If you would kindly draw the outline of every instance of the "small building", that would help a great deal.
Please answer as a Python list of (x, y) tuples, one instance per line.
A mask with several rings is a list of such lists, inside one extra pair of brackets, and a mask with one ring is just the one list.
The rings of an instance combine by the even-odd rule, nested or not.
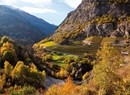
[(93, 43), (91, 41), (85, 40), (83, 42), (84, 45), (91, 45)]

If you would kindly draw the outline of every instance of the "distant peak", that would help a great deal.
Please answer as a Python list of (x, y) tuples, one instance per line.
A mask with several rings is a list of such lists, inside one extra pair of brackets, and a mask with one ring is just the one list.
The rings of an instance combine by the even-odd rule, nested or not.
[(4, 7), (7, 8), (18, 11), (22, 11), (22, 10), (16, 7), (8, 5), (0, 5), (0, 7)]

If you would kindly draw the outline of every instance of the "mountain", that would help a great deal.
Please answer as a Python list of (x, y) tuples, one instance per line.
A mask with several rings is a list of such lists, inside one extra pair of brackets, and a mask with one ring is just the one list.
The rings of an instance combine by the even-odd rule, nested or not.
[(45, 35), (49, 35), (53, 33), (54, 31), (55, 29), (56, 31), (57, 26), (49, 23), (42, 19), (38, 18), (23, 11), (19, 12), (19, 14), (25, 18), (27, 20), (34, 26), (35, 26), (40, 29), (40, 31), (44, 33)]
[(48, 22), (45, 21), (41, 19), (27, 13), (19, 9), (11, 7), (11, 6), (0, 5), (0, 36), (1, 38), (4, 34), (5, 35), (13, 39), (14, 39), (23, 44), (32, 44), (39, 41), (49, 35), (53, 33), (53, 32), (56, 28), (56, 26), (48, 23)]
[(130, 22), (129, 24), (130, 18), (130, 0), (82, 0), (82, 2), (78, 7), (77, 9), (69, 13), (65, 20), (63, 22), (58, 28), (55, 32), (52, 38), (55, 42), (60, 43), (60, 44), (70, 42), (74, 40), (83, 40), (87, 37), (94, 36), (103, 36), (107, 37), (112, 36), (117, 37), (128, 36), (130, 33)]

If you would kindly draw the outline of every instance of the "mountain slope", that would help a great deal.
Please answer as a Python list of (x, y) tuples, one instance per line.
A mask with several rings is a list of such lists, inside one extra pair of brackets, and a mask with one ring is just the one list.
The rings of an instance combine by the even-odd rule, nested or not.
[(86, 37), (93, 36), (128, 36), (130, 32), (130, 23), (129, 25), (130, 17), (130, 9), (129, 11), (130, 5), (130, 0), (92, 0), (83, 0), (81, 4), (79, 5), (77, 9), (69, 13), (65, 20), (63, 22), (58, 28), (52, 37), (55, 42), (60, 43), (64, 43), (69, 42), (73, 40), (82, 40), (86, 38)]
[[(55, 31), (54, 25), (49, 24), (43, 20), (33, 16), (27, 13), (15, 8), (7, 6), (1, 5), (0, 6), (0, 37), (2, 37), (4, 35), (8, 36), (13, 39), (14, 39), (23, 44), (32, 44), (39, 41), (45, 37), (49, 34), (51, 34), (54, 29)], [(44, 29), (44, 27), (52, 27), (52, 30), (47, 29), (49, 28)], [(44, 32), (45, 31), (47, 32)]]
[(42, 19), (38, 18), (23, 11), (20, 11), (19, 14), (21, 15), (34, 26), (35, 26), (41, 30), (39, 31), (42, 31), (45, 35), (49, 35), (53, 33), (54, 31), (55, 29), (56, 31), (57, 26), (49, 23), (45, 21)]

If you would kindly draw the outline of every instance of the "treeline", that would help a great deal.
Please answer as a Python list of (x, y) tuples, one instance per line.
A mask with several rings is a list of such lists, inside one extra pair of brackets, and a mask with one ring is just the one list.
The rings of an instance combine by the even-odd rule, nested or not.
[(64, 85), (60, 84), (53, 85), (47, 90), (46, 95), (129, 95), (130, 93), (130, 80), (129, 76), (130, 76), (129, 70), (130, 70), (128, 65), (124, 63), (124, 57), (123, 57), (118, 49), (114, 47), (109, 44), (104, 44), (101, 48), (97, 53), (96, 60), (93, 62), (95, 63), (90, 75), (89, 76), (86, 74), (87, 79), (86, 82), (85, 82), (80, 85), (75, 85), (70, 77), (69, 77)]

